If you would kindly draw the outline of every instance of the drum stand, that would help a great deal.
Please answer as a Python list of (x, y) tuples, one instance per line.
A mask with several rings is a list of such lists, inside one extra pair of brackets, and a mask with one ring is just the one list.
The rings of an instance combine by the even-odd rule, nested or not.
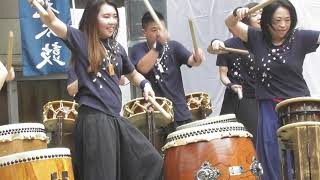
[(153, 111), (148, 110), (146, 114), (146, 118), (147, 130), (148, 139), (155, 148), (156, 145), (156, 130), (154, 118), (154, 114)]
[(62, 115), (58, 115), (60, 116), (57, 116), (56, 129), (50, 133), (52, 133), (52, 135), (53, 143), (57, 145), (56, 146), (60, 147), (64, 147), (63, 144), (63, 138), (64, 134), (63, 130), (64, 126), (64, 117)]
[(155, 115), (153, 110), (148, 110), (146, 114), (146, 128), (145, 135), (151, 143), (158, 151), (159, 153), (163, 152), (161, 150), (162, 146), (164, 146), (165, 142), (165, 127), (160, 127), (160, 129), (157, 129)]

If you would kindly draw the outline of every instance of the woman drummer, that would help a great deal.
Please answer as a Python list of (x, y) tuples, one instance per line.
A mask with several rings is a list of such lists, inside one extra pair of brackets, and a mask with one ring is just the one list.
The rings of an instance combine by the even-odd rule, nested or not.
[[(221, 110), (219, 115), (228, 114), (235, 114), (238, 121), (244, 124), (244, 125), (253, 136), (254, 144), (256, 141), (256, 134), (258, 110), (257, 102), (255, 96), (255, 73), (253, 56), (251, 53), (247, 55), (234, 53), (226, 53), (224, 50), (225, 45), (230, 48), (243, 49), (247, 49), (246, 45), (241, 39), (237, 37), (233, 37), (223, 42), (219, 40), (213, 40), (211, 43), (212, 49), (215, 53), (219, 54), (217, 57), (216, 65), (219, 66), (219, 73), (221, 82), (226, 86), (224, 97)], [(260, 29), (261, 10), (258, 11), (243, 19), (242, 22), (250, 26), (255, 28)], [(250, 3), (244, 6), (250, 8), (251, 8), (257, 5), (259, 3)], [(238, 97), (238, 91), (243, 91), (243, 98)]]
[(75, 61), (74, 66), (77, 75), (79, 88), (78, 90), (79, 102), (78, 114), (74, 132), (75, 142), (75, 158), (77, 177), (84, 180), (93, 179), (99, 180), (106, 179), (114, 180), (127, 179), (151, 179), (149, 180), (161, 179), (162, 175), (162, 171), (163, 161), (160, 155), (142, 134), (125, 119), (119, 116), (121, 108), (121, 93), (118, 83), (122, 74), (126, 76), (135, 85), (140, 85), (144, 93), (146, 99), (149, 95), (154, 96), (154, 93), (150, 85), (141, 74), (136, 71), (131, 63), (128, 59), (124, 49), (115, 39), (118, 31), (119, 19), (118, 12), (116, 6), (112, 3), (104, 1), (92, 1), (88, 2), (80, 22), (83, 24), (83, 31), (68, 26), (57, 18), (47, 4), (42, 2), (44, 9), (38, 6), (37, 2), (29, 0), (29, 2), (37, 6), (42, 21), (59, 37), (64, 41), (71, 51)]
[(261, 31), (252, 28), (239, 21), (245, 17), (248, 12), (248, 8), (236, 8), (233, 14), (228, 16), (225, 21), (227, 26), (231, 29), (233, 33), (247, 43), (249, 50), (254, 54), (257, 71), (256, 90), (256, 96), (258, 100), (259, 108), (259, 116), (257, 133), (257, 149), (258, 157), (262, 164), (264, 172), (264, 179), (271, 180), (276, 180), (280, 179), (280, 159), (276, 131), (281, 126), (275, 108), (277, 103), (285, 99), (304, 96), (310, 96), (310, 92), (304, 79), (302, 74), (305, 55), (315, 51), (320, 44), (319, 35), (319, 31), (296, 29), (297, 17), (296, 11), (293, 5), (288, 0), (277, 0), (264, 8), (261, 17)]

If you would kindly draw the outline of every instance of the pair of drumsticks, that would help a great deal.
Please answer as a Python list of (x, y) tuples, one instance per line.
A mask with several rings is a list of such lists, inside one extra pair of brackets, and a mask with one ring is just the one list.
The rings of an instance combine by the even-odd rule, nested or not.
[[(258, 4), (250, 9), (249, 10), (247, 14), (248, 15), (249, 15), (255, 12), (260, 9), (261, 9), (270, 4), (275, 0), (265, 0), (263, 1), (262, 1)], [(227, 53), (234, 53), (246, 55), (250, 53), (246, 50), (225, 47), (225, 48), (220, 49), (224, 51)], [(210, 44), (207, 49), (207, 53), (208, 52), (211, 54), (217, 54), (213, 51), (212, 46), (211, 44)]]

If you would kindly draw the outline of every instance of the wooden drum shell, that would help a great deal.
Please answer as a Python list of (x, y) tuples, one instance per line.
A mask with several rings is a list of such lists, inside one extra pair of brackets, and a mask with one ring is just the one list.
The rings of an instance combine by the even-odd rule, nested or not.
[[(61, 154), (56, 157), (47, 158), (41, 159), (36, 158), (36, 159), (30, 161), (24, 160), (20, 160), (21, 162), (17, 162), (13, 164), (8, 165), (0, 164), (0, 171), (1, 179), (8, 180), (50, 180), (55, 179), (50, 177), (55, 174), (57, 180), (59, 179), (63, 179), (62, 176), (63, 173), (67, 172), (68, 180), (74, 180), (74, 176), (70, 154), (70, 151), (68, 156), (66, 156)], [(54, 151), (63, 148), (52, 148), (50, 149), (43, 150), (37, 151)], [(34, 151), (30, 151), (11, 155), (9, 156), (20, 156), (17, 154), (27, 154), (30, 152), (36, 152)], [(2, 157), (3, 159), (7, 157)], [(19, 159), (15, 160), (19, 161)], [(1, 161), (1, 157), (0, 160)]]

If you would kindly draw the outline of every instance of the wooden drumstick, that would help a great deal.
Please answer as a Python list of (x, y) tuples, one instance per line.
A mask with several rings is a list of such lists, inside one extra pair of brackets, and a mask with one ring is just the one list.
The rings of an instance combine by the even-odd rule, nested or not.
[(195, 34), (194, 26), (192, 21), (191, 18), (188, 18), (189, 26), (191, 34), (193, 44), (194, 50), (197, 55), (198, 51), (197, 53), (198, 50), (198, 46)]
[(240, 54), (246, 55), (249, 54), (249, 51), (240, 49), (230, 48), (227, 47), (223, 48), (223, 50), (228, 52)]
[(262, 0), (260, 3), (253, 7), (249, 9), (248, 13), (246, 14), (249, 15), (267, 6), (273, 2), (275, 1), (273, 0)]
[(170, 119), (174, 118), (162, 108), (158, 103), (157, 101), (156, 103), (156, 100), (150, 96), (148, 96), (148, 100), (152, 105), (156, 107), (156, 109), (157, 109), (166, 117), (164, 118)]
[(48, 15), (48, 13), (43, 7), (37, 0), (32, 0), (33, 7), (34, 5), (35, 7), (38, 11), (39, 12), (44, 15)]
[(147, 8), (154, 20), (159, 26), (162, 30), (165, 30), (165, 28), (162, 24), (160, 20), (156, 14), (153, 8), (149, 2), (148, 0), (144, 0), (144, 4), (145, 4)]
[[(232, 48), (228, 48), (226, 47), (222, 49), (223, 51), (235, 53), (240, 54), (246, 55), (250, 53), (246, 50)], [(217, 54), (217, 53), (213, 51), (213, 49), (211, 45), (209, 45), (207, 49), (207, 52), (211, 54)]]
[(242, 88), (239, 88), (237, 92), (238, 96), (238, 98), (240, 101), (243, 97), (243, 95)]
[(7, 69), (9, 73), (10, 71), (12, 66), (12, 62), (13, 46), (13, 32), (11, 31), (9, 31), (8, 41), (7, 60)]

